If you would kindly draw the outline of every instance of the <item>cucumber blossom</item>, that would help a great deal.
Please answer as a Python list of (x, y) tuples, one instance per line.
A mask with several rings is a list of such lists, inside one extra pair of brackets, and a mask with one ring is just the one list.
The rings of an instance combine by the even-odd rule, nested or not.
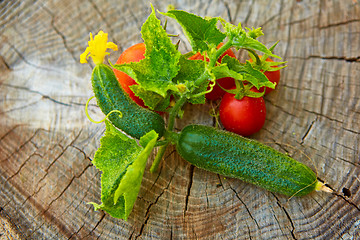
[(316, 174), (307, 166), (276, 150), (257, 141), (245, 138), (233, 133), (216, 129), (212, 127), (199, 125), (187, 125), (176, 138), (176, 148), (181, 157), (197, 167), (232, 178), (237, 178), (264, 188), (272, 192), (275, 192), (289, 196), (302, 196), (320, 188), (324, 185), (318, 181)]
[(122, 116), (118, 113), (115, 112), (110, 114), (108, 118), (112, 123), (115, 126), (131, 136), (138, 139), (152, 130), (154, 130), (159, 134), (159, 138), (164, 134), (165, 128), (164, 120), (158, 113), (151, 111), (136, 104), (124, 91), (121, 87), (111, 68), (104, 64), (99, 64), (93, 69), (92, 78), (92, 87), (99, 106), (102, 111), (105, 115), (109, 114), (112, 110), (117, 110), (121, 112)]

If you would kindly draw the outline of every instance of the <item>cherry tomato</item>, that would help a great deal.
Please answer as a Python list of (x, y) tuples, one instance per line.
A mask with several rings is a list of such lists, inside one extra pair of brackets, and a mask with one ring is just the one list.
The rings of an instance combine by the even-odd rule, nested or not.
[(248, 136), (253, 134), (259, 131), (263, 126), (265, 121), (266, 113), (266, 108), (264, 99), (262, 97), (258, 98), (252, 98), (246, 96), (239, 100), (235, 98), (235, 95), (230, 93), (225, 93), (221, 101), (220, 106), (219, 115), (220, 113), (220, 120), (226, 130), (236, 133), (243, 136)]
[[(276, 70), (278, 71), (265, 71), (264, 73), (269, 80), (273, 83), (276, 83), (276, 87), (277, 86), (280, 80), (280, 70)], [(265, 91), (265, 95), (273, 91), (274, 89), (267, 87), (266, 87)], [(262, 87), (258, 90), (261, 92), (263, 92), (264, 91), (264, 87)], [(269, 58), (267, 58), (266, 61), (271, 62), (273, 62), (273, 60)], [(251, 62), (252, 62), (252, 59), (248, 60)], [(261, 58), (261, 55), (258, 56)], [(278, 66), (274, 66), (272, 67), (276, 67)]]
[[(235, 87), (235, 82), (233, 78), (229, 77), (224, 77), (226, 78), (221, 78), (216, 80), (217, 84), (213, 87), (213, 90), (205, 95), (206, 98), (213, 101), (221, 98), (225, 93), (225, 92), (221, 87), (223, 87), (225, 89), (230, 89), (234, 87)], [(218, 60), (219, 63), (225, 55), (229, 55), (231, 57), (236, 58), (236, 57), (234, 53), (231, 49), (228, 49), (222, 54)], [(204, 60), (204, 56), (199, 53), (195, 54), (188, 59), (193, 60)], [(224, 43), (220, 43), (217, 48), (220, 48), (223, 44)], [(209, 61), (208, 57), (206, 60)], [(220, 88), (219, 85), (221, 86)]]
[[(143, 59), (144, 59), (145, 49), (145, 44), (143, 43), (139, 43), (130, 47), (123, 52), (118, 59), (116, 63), (117, 64), (121, 64), (133, 62), (138, 62)], [(136, 96), (130, 88), (131, 85), (137, 84), (134, 79), (133, 79), (125, 73), (114, 68), (114, 72), (117, 78), (117, 79), (126, 93), (128, 93), (131, 98), (139, 105), (143, 107), (145, 107), (143, 100)]]

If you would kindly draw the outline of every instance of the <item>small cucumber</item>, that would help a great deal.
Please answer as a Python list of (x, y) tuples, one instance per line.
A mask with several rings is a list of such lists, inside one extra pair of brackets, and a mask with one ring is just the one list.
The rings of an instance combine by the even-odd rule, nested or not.
[(237, 178), (264, 188), (272, 192), (275, 192), (289, 196), (302, 196), (320, 188), (324, 185), (318, 181), (316, 174), (307, 166), (276, 150), (257, 141), (245, 138), (233, 133), (216, 129), (212, 127), (199, 125), (187, 125), (176, 138), (176, 148), (181, 157), (197, 167), (232, 178)]
[(118, 113), (114, 112), (108, 117), (112, 124), (134, 138), (139, 139), (144, 135), (154, 129), (159, 134), (159, 138), (164, 134), (165, 128), (164, 119), (157, 113), (139, 106), (127, 95), (121, 87), (112, 69), (108, 66), (104, 64), (100, 64), (94, 67), (92, 78), (92, 87), (99, 106), (103, 113), (106, 115), (114, 110), (119, 110), (122, 114), (122, 118)]

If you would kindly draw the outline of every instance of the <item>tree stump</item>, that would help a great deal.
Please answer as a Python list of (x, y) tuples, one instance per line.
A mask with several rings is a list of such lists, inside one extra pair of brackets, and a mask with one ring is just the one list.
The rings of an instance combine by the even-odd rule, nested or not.
[[(79, 56), (86, 47), (90, 32), (96, 33), (100, 30), (109, 33), (110, 40), (116, 43), (121, 49), (110, 57), (113, 62), (123, 50), (141, 40), (140, 29), (151, 10), (149, 2), (140, 0), (124, 1), (108, 1), (92, 0), (83, 2), (66, 0), (40, 1), (24, 0), (0, 1), (0, 72), (0, 239), (238, 239), (360, 239), (360, 97), (360, 4), (358, 0), (286, 1), (277, 0), (231, 1), (153, 1), (154, 8), (165, 12), (168, 4), (173, 4), (177, 9), (189, 11), (202, 16), (220, 16), (235, 24), (242, 23), (242, 27), (262, 27), (264, 34), (259, 40), (268, 47), (280, 40), (274, 52), (288, 62), (277, 90), (266, 96), (267, 116), (264, 128), (252, 137), (290, 155), (308, 165), (334, 190), (333, 194), (316, 192), (307, 196), (290, 198), (269, 192), (256, 186), (201, 170), (184, 161), (173, 148), (169, 148), (156, 174), (149, 173), (150, 159), (142, 183), (139, 195), (128, 221), (116, 219), (101, 211), (95, 211), (88, 201), (100, 202), (100, 173), (91, 162), (105, 128), (104, 124), (92, 124), (85, 116), (84, 107), (87, 99), (93, 95), (90, 82), (91, 65), (80, 65)], [(201, 105), (187, 105), (184, 118), (176, 122), (178, 130), (190, 123), (215, 125), (216, 121), (208, 112), (217, 107), (218, 102)], [(168, 32), (182, 34), (179, 25), (169, 20)], [(104, 117), (94, 103), (90, 108), (92, 117)], [(191, 49), (181, 34), (181, 50), (185, 52)], [(246, 55), (240, 51), (236, 55), (245, 61)]]

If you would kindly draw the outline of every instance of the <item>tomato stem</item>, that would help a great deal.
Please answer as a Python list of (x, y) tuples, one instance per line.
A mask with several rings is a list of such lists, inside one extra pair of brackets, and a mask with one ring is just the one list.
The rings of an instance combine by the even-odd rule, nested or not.
[(216, 50), (215, 54), (210, 55), (209, 58), (210, 58), (209, 61), (208, 66), (205, 70), (203, 74), (195, 81), (195, 86), (199, 86), (203, 84), (204, 82), (204, 81), (208, 80), (210, 76), (209, 69), (211, 70), (216, 64), (221, 55), (233, 45), (232, 38), (229, 39), (229, 40), (218, 49)]
[(210, 59), (209, 67), (210, 66), (212, 67), (215, 66), (216, 62), (220, 57), (223, 54), (233, 45), (233, 37), (230, 37), (228, 41), (223, 44), (216, 52), (215, 57), (212, 59)]
[(245, 88), (243, 82), (241, 81), (236, 80), (235, 82), (236, 88), (236, 93), (234, 97), (235, 97), (235, 99), (239, 100), (243, 98), (245, 95)]
[(261, 64), (261, 60), (254, 50), (250, 49), (245, 49), (256, 58), (256, 64), (260, 66)]

